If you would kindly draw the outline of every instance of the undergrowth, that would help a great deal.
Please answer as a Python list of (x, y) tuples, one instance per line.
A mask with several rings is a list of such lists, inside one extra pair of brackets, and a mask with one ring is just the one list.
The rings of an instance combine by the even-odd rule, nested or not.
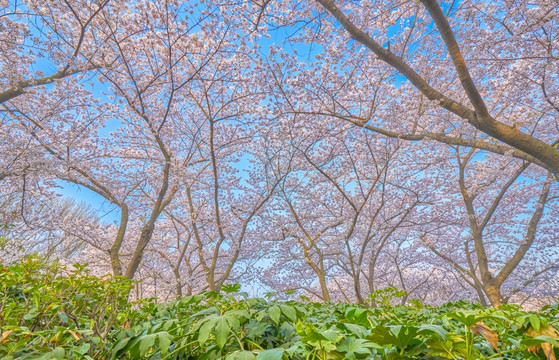
[(284, 302), (261, 298), (250, 298), (235, 284), (223, 287), (221, 292), (207, 292), (164, 303), (157, 303), (154, 298), (130, 303), (127, 297), (134, 284), (123, 278), (90, 276), (86, 267), (78, 264), (69, 269), (56, 264), (46, 264), (36, 259), (29, 259), (22, 263), (0, 268), (0, 360), (27, 359), (209, 359), (243, 360), (322, 359), (555, 359), (559, 345), (557, 339), (559, 324), (558, 305), (547, 306), (538, 312), (527, 312), (515, 305), (506, 305), (499, 309), (483, 307), (463, 301), (431, 307), (415, 300), (406, 306), (391, 304), (394, 297), (402, 296), (402, 292), (392, 288), (370, 294), (369, 300), (377, 305), (373, 308), (343, 303), (338, 304), (289, 301)]

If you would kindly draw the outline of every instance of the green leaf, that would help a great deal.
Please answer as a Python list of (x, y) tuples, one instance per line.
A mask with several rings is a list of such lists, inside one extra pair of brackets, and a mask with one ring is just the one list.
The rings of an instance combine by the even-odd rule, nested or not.
[(211, 331), (215, 324), (215, 320), (213, 319), (208, 321), (207, 321), (201, 326), (199, 330), (198, 341), (201, 347), (202, 346), (203, 346), (208, 339), (210, 335)]
[(164, 355), (167, 353), (171, 343), (172, 337), (168, 332), (159, 332), (157, 334), (159, 341), (159, 347), (162, 355)]
[(554, 346), (559, 347), (559, 342), (557, 339), (550, 336), (545, 335), (541, 335), (536, 337), (522, 340), (522, 344), (529, 346), (537, 345), (542, 343), (546, 343), (546, 342)]
[(150, 334), (142, 337), (139, 342), (139, 352), (140, 356), (144, 357), (148, 352), (153, 345), (154, 345), (156, 337), (156, 334)]
[(279, 308), (276, 304), (269, 309), (269, 313), (268, 311), (270, 317), (274, 323), (279, 324), (281, 313), (280, 306)]
[(111, 359), (115, 359), (122, 354), (119, 353), (119, 351), (125, 348), (129, 342), (130, 342), (131, 338), (127, 338), (120, 340), (113, 348), (111, 355)]
[(437, 334), (444, 340), (446, 340), (446, 336), (447, 332), (442, 326), (438, 325), (428, 324), (423, 325), (419, 326), (419, 333), (422, 334), (436, 333)]
[(256, 356), (250, 351), (236, 351), (226, 357), (226, 360), (255, 360)]
[(367, 310), (365, 309), (360, 308), (356, 307), (349, 307), (347, 308), (346, 308), (344, 316), (350, 322), (364, 325), (368, 325), (367, 316)]
[(240, 322), (239, 321), (234, 315), (229, 312), (227, 312), (223, 317), (227, 320), (231, 328), (235, 331), (239, 330), (240, 326)]
[(541, 325), (541, 321), (539, 317), (535, 315), (530, 315), (529, 318), (530, 323), (533, 329), (537, 332), (539, 332)]
[(239, 292), (241, 285), (237, 283), (235, 283), (233, 284), (223, 285), (221, 288), (222, 291), (228, 294), (233, 293)]
[(258, 355), (255, 360), (281, 360), (283, 356), (284, 350), (283, 348), (277, 348), (273, 349), (265, 350), (258, 354)]
[(370, 335), (366, 337), (368, 339), (372, 341), (381, 345), (398, 345), (398, 338), (391, 332), (389, 328), (380, 325), (374, 328), (373, 328)]
[(281, 304), (283, 305), (280, 305), (281, 310), (284, 315), (293, 322), (297, 321), (296, 309), (290, 306), (286, 305)]
[(68, 323), (68, 317), (64, 312), (60, 312), (59, 311), (58, 316), (60, 319), (64, 324)]
[(178, 301), (177, 305), (186, 306), (194, 302), (194, 296), (185, 296), (179, 301)]
[(166, 331), (170, 329), (173, 325), (177, 323), (177, 319), (172, 319), (174, 320), (168, 320), (164, 322), (161, 328), (162, 330)]
[(37, 309), (32, 309), (30, 312), (23, 316), (23, 319), (26, 320), (31, 320), (36, 318), (39, 314), (39, 311), (38, 313)]
[(339, 333), (333, 329), (329, 329), (325, 331), (322, 331), (320, 334), (325, 337), (329, 341), (333, 343), (336, 343), (341, 337)]
[(265, 333), (270, 327), (271, 325), (261, 322), (258, 322), (254, 323), (249, 323), (246, 328), (246, 337), (253, 339), (254, 338)]
[(81, 355), (85, 355), (89, 350), (91, 345), (90, 343), (83, 343), (76, 351), (77, 353)]
[(461, 322), (465, 325), (469, 327), (473, 325), (477, 322), (482, 320), (482, 317), (480, 317), (476, 316), (477, 312), (476, 311), (468, 310), (464, 310), (462, 311), (458, 311), (453, 313), (449, 313), (448, 316), (449, 317), (453, 319), (457, 320)]
[(456, 355), (461, 353), (454, 348), (455, 344), (452, 340), (444, 340), (432, 338), (426, 341), (428, 346), (426, 351), (429, 354), (449, 359), (456, 359)]
[(230, 328), (228, 323), (225, 317), (220, 317), (218, 321), (215, 329), (216, 331), (216, 343), (221, 350), (224, 346), (230, 333)]
[(370, 348), (371, 349), (376, 347), (380, 347), (378, 345), (368, 341), (364, 339), (356, 339), (352, 337), (345, 337), (340, 343), (337, 347), (337, 351), (341, 352), (361, 354), (371, 354)]
[(65, 357), (65, 352), (64, 348), (60, 347), (56, 347), (52, 353), (52, 357), (55, 359), (64, 359)]
[(363, 326), (355, 324), (348, 323), (344, 323), (340, 326), (342, 326), (353, 334), (360, 338), (362, 338), (366, 336), (369, 332), (367, 328)]

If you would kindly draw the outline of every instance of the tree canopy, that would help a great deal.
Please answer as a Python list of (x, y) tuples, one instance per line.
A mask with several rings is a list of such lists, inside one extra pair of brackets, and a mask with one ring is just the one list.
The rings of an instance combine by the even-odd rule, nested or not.
[[(495, 306), (507, 303), (547, 302), (558, 294), (559, 116), (559, 5), (554, 1), (472, 0), (283, 1), (273, 0), (231, 2), (120, 0), (0, 0), (0, 189), (3, 262), (14, 262), (28, 249), (73, 262), (88, 262), (97, 271), (142, 280), (138, 294), (170, 297), (217, 290), (229, 282), (240, 282), (256, 293), (288, 290), (317, 300), (363, 302), (377, 289), (396, 285), (411, 296), (435, 303), (452, 299), (468, 299)], [(69, 184), (94, 193), (117, 214), (108, 218), (91, 206), (60, 202), (58, 187)]]

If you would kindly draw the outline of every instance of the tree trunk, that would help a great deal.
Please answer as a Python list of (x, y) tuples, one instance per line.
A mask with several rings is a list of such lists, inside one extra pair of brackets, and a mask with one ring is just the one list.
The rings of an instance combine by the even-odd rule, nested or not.
[(112, 269), (114, 276), (121, 276), (123, 275), (121, 262), (120, 261), (119, 252), (122, 246), (127, 227), (127, 225), (129, 218), (128, 208), (126, 204), (121, 203), (122, 204), (118, 204), (121, 211), (121, 218), (119, 228), (114, 242), (112, 247), (108, 251), (110, 259)]
[(214, 271), (214, 269), (210, 269), (210, 270), (207, 275), (207, 281), (208, 287), (210, 291), (219, 291), (219, 288), (217, 288), (215, 280)]
[(479, 299), (480, 303), (483, 307), (487, 307), (488, 305), (486, 300), (484, 294), (483, 290), (476, 284), (475, 289)]
[(351, 278), (353, 278), (354, 292), (355, 290), (356, 298), (356, 303), (359, 304), (364, 304), (364, 299), (361, 293), (360, 279), (359, 272), (358, 272)]
[(498, 308), (502, 305), (504, 304), (504, 303), (500, 288), (500, 285), (493, 282), (488, 283), (490, 284), (485, 284), (484, 286), (484, 290), (486, 295), (490, 302), (493, 307)]
[(322, 295), (324, 303), (325, 302), (330, 302), (331, 300), (327, 286), (326, 277), (324, 272), (321, 271), (317, 273), (319, 281), (321, 288)]
[(176, 298), (179, 299), (183, 297), (182, 288), (182, 284), (180, 278), (180, 274), (177, 268), (174, 268), (173, 271), (175, 279), (176, 285), (175, 283), (176, 291)]
[(129, 279), (133, 279), (143, 257), (145, 247), (146, 247), (150, 240), (152, 236), (154, 229), (154, 224), (147, 223), (143, 228), (141, 232), (140, 237), (130, 263), (126, 271), (125, 276)]

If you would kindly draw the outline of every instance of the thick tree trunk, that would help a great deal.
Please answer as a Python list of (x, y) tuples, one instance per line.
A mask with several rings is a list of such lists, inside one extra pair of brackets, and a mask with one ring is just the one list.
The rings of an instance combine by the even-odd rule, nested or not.
[(216, 285), (214, 273), (214, 271), (212, 268), (211, 270), (207, 275), (207, 281), (208, 287), (210, 291), (219, 291), (219, 289)]
[(491, 282), (488, 284), (484, 285), (484, 291), (492, 306), (498, 308), (505, 303), (502, 296), (500, 288), (500, 284), (494, 283), (495, 282)]

